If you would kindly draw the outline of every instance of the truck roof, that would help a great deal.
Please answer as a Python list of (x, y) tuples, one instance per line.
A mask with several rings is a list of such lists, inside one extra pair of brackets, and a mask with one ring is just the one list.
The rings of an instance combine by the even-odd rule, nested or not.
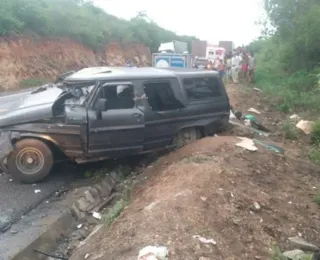
[(153, 78), (169, 78), (183, 76), (193, 74), (197, 75), (202, 74), (218, 75), (217, 72), (197, 70), (198, 69), (173, 68), (159, 68), (145, 67), (141, 68), (123, 67), (89, 67), (76, 72), (65, 79), (65, 83), (71, 82), (103, 80), (113, 80), (130, 79)]

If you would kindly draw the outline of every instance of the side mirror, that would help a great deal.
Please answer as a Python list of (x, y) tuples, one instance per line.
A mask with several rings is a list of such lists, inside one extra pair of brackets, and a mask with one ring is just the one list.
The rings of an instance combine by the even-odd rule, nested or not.
[(99, 120), (103, 119), (102, 118), (102, 111), (106, 111), (107, 109), (107, 99), (104, 99), (102, 98), (97, 100), (94, 106), (96, 117)]
[(101, 98), (97, 100), (95, 105), (94, 106), (95, 109), (99, 111), (106, 111), (108, 107), (107, 104), (107, 102), (108, 104), (107, 99), (105, 99)]

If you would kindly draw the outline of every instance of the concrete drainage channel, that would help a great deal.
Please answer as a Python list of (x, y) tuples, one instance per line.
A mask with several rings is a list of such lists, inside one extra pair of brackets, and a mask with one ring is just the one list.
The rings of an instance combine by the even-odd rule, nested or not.
[[(138, 162), (125, 173), (121, 172), (118, 168), (105, 175), (105, 177), (95, 184), (90, 186), (77, 188), (70, 192), (64, 195), (63, 199), (51, 205), (47, 212), (47, 217), (43, 218), (45, 225), (31, 234), (26, 231), (25, 235), (30, 237), (28, 245), (17, 244), (15, 252), (8, 252), (4, 259), (0, 255), (0, 260), (6, 260), (10, 259), (15, 260), (67, 259), (73, 251), (79, 244), (83, 240), (102, 223), (108, 224), (109, 219), (104, 219), (105, 217), (100, 213), (109, 207), (111, 214), (114, 214), (110, 218), (116, 217), (117, 212), (112, 212), (110, 205), (115, 204), (116, 210), (122, 210), (123, 204), (119, 207), (117, 198), (124, 196), (128, 196), (132, 182), (137, 181), (137, 176), (145, 167), (156, 159), (158, 155), (143, 158), (143, 161)], [(10, 240), (0, 242), (16, 244), (14, 237)], [(45, 207), (45, 201), (44, 204), (38, 207)]]

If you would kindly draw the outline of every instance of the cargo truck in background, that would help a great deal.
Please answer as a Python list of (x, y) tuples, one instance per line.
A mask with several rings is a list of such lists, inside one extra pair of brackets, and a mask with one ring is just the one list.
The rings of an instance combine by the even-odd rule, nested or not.
[(188, 44), (185, 42), (175, 41), (171, 41), (173, 42), (161, 43), (157, 53), (153, 53), (152, 56), (152, 65), (153, 67), (164, 68), (191, 68), (193, 63), (193, 58), (191, 54), (189, 54), (188, 49)]
[(193, 40), (192, 43), (191, 52), (193, 56), (198, 57), (206, 57), (207, 41), (195, 40)]
[(188, 52), (188, 46), (187, 42), (175, 41), (171, 41), (173, 42), (168, 42), (160, 44), (160, 47), (158, 48), (158, 52), (165, 52), (170, 53), (183, 54), (187, 52)]
[(226, 53), (227, 55), (232, 54), (233, 50), (235, 49), (235, 45), (234, 42), (230, 41), (219, 41), (219, 47), (221, 47), (225, 49), (226, 51)]
[(211, 44), (206, 41), (197, 40), (193, 40), (191, 48), (191, 55), (188, 51), (188, 45), (186, 42), (174, 41), (163, 43), (160, 46), (157, 53), (152, 53), (152, 66), (162, 68), (190, 68), (194, 67), (195, 60), (201, 59), (199, 60), (207, 59), (209, 62), (214, 60), (218, 57), (223, 60), (227, 54), (232, 53), (235, 44), (231, 41), (220, 41), (218, 45)]
[(220, 59), (224, 59), (225, 55), (232, 53), (232, 52), (234, 48), (234, 43), (231, 41), (220, 41), (218, 45), (214, 44), (211, 44), (206, 41), (205, 41), (196, 40), (192, 41), (192, 54), (195, 56), (206, 58), (212, 60), (216, 59), (216, 57), (219, 57)]

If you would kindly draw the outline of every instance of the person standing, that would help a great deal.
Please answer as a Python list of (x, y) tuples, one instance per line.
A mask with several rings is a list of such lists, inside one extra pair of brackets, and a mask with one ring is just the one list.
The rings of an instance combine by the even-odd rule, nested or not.
[(247, 78), (248, 65), (248, 61), (249, 57), (248, 58), (248, 53), (244, 52), (243, 51), (242, 65), (241, 65), (243, 77), (246, 78)]
[(236, 84), (240, 83), (239, 82), (239, 71), (240, 63), (241, 59), (240, 61), (240, 57), (237, 53), (233, 55), (231, 63), (232, 63), (231, 71), (232, 77), (233, 82)]
[(220, 63), (218, 68), (219, 74), (221, 79), (223, 79), (223, 76), (224, 78), (226, 68), (225, 63), (222, 59), (220, 59)]
[(231, 77), (232, 60), (232, 55), (228, 55), (226, 64), (227, 74), (228, 79), (232, 78)]
[(249, 83), (252, 83), (253, 78), (255, 69), (255, 59), (253, 55), (253, 53), (249, 53), (248, 60), (248, 79)]

